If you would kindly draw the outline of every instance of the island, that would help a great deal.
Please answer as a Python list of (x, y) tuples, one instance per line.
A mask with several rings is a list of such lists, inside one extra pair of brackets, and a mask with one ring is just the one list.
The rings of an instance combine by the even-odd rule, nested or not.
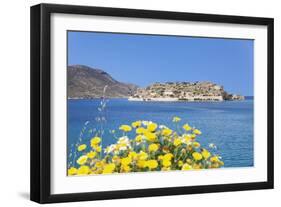
[(243, 100), (246, 98), (240, 95), (227, 93), (223, 88), (224, 87), (209, 81), (205, 81), (203, 82), (173, 82), (159, 83), (159, 82), (152, 84), (145, 88), (138, 88), (134, 94), (127, 99), (130, 101), (166, 101), (170, 102), (175, 101), (213, 101), (236, 100)]
[(244, 96), (228, 93), (222, 88), (224, 87), (209, 81), (198, 82), (170, 82), (162, 83), (156, 82), (144, 88), (141, 88), (135, 84), (122, 82), (115, 79), (109, 74), (103, 70), (83, 65), (69, 65), (67, 71), (67, 81), (68, 91), (67, 89), (68, 99), (94, 99), (103, 97), (110, 98), (125, 98), (131, 101), (213, 101), (236, 100), (244, 100)]

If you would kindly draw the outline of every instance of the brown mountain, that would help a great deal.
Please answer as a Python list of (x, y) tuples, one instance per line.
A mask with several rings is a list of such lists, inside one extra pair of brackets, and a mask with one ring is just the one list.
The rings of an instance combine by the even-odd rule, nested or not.
[[(72, 65), (68, 67), (67, 73), (68, 83), (67, 81), (68, 87), (68, 98), (99, 98), (103, 96), (110, 98), (124, 98), (133, 95), (138, 87), (133, 84), (129, 84), (120, 82), (112, 78), (109, 74), (102, 70), (93, 68), (87, 66), (81, 65)], [(106, 87), (105, 93), (103, 92)]]

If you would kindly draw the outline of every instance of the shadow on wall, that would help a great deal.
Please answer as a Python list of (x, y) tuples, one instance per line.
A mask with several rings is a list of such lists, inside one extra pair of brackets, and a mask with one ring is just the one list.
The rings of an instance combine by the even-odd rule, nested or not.
[(29, 200), (30, 198), (30, 194), (27, 192), (18, 192), (18, 195), (24, 199), (25, 199)]

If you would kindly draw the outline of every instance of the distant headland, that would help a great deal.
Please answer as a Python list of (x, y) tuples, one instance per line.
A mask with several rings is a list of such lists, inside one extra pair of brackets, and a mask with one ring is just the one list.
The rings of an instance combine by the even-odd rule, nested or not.
[(141, 88), (134, 84), (120, 82), (111, 77), (108, 73), (100, 69), (96, 69), (82, 65), (74, 65), (68, 66), (67, 75), (68, 99), (88, 99), (99, 98), (104, 96), (108, 98), (128, 98), (129, 101), (213, 101), (236, 100), (245, 100), (244, 96), (228, 93), (224, 91), (223, 86), (208, 81), (200, 82), (178, 82), (154, 83), (147, 87)]
[(99, 98), (105, 96), (108, 98), (127, 98), (133, 95), (138, 87), (136, 85), (128, 83), (123, 83), (114, 79), (106, 72), (100, 69), (94, 68), (89, 67), (84, 65), (72, 65), (68, 66), (67, 73), (67, 93), (68, 99), (90, 99)]

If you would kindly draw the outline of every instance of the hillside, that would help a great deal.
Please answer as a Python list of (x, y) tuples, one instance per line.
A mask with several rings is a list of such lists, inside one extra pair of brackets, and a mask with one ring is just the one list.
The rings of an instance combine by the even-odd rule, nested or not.
[(107, 88), (104, 95), (109, 98), (123, 98), (128, 97), (134, 94), (137, 88), (137, 86), (133, 84), (129, 84), (120, 82), (116, 80), (103, 70), (97, 69), (82, 65), (72, 65), (68, 67), (67, 72), (68, 84), (67, 82), (68, 88), (68, 98), (76, 99), (81, 98), (81, 99), (85, 98), (98, 98), (102, 97), (105, 86), (107, 86)]

